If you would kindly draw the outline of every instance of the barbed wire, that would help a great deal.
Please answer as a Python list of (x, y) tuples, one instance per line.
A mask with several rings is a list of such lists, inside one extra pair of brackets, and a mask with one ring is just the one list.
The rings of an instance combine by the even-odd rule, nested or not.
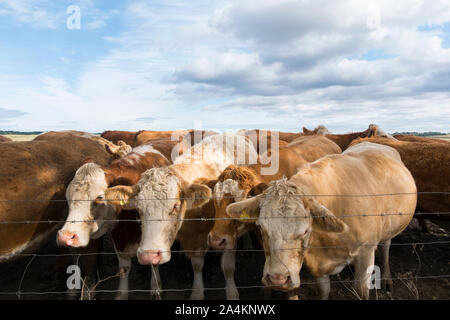
[[(414, 195), (450, 195), (450, 191), (424, 191), (422, 192), (407, 192), (391, 193), (369, 194), (351, 194), (347, 195), (327, 194), (293, 194), (283, 195), (283, 197), (372, 197), (391, 196)], [(116, 199), (100, 199), (102, 200), (94, 199), (49, 199), (0, 199), (0, 203), (3, 202), (94, 202), (98, 201), (105, 202), (116, 202), (120, 200)], [(178, 197), (174, 198), (139, 198), (132, 201), (160, 201), (183, 200), (192, 200), (192, 198), (182, 197)], [(204, 200), (211, 200), (232, 199), (236, 198), (233, 196), (214, 196), (210, 197), (201, 197), (195, 199)]]
[[(218, 217), (210, 218), (206, 217), (192, 218), (165, 218), (143, 219), (102, 219), (101, 222), (133, 222), (170, 221), (174, 222), (177, 221), (216, 221), (237, 220), (241, 220), (276, 219), (297, 219), (322, 218), (328, 216), (322, 215), (318, 216), (306, 215), (304, 216), (284, 216), (262, 217), (244, 217), (240, 218), (226, 217)], [(423, 216), (450, 215), (450, 212), (427, 212), (421, 213), (414, 212), (412, 213), (392, 213), (370, 214), (352, 214), (336, 215), (337, 218), (366, 217), (374, 217), (381, 216), (379, 217), (394, 216)], [(0, 221), (0, 225), (3, 224), (41, 224), (64, 223), (93, 223), (96, 219), (88, 220), (49, 220), (6, 220)]]
[[(443, 216), (450, 215), (450, 212), (414, 212), (410, 213), (398, 212), (396, 213), (369, 213), (355, 214), (347, 213), (336, 217), (341, 218), (370, 217), (409, 216), (423, 217), (426, 216)], [(38, 257), (43, 257), (47, 258), (54, 257), (72, 256), (117, 255), (130, 255), (130, 252), (94, 252), (90, 253), (51, 253), (47, 254), (31, 253), (18, 253), (13, 255), (19, 257), (32, 257), (24, 272), (25, 273), (33, 260)], [(124, 219), (111, 219), (101, 220), (104, 222), (131, 222), (154, 221), (197, 221), (201, 222), (216, 221), (236, 220), (236, 218), (228, 217), (200, 217), (196, 218), (182, 218)], [(302, 194), (288, 195), (288, 197), (372, 197), (386, 196), (425, 195), (450, 195), (450, 192), (419, 192), (415, 193), (391, 193), (360, 195), (310, 195)], [(86, 220), (56, 220), (49, 219), (45, 220), (38, 220), (0, 221), (0, 225), (13, 224), (36, 224), (73, 223), (91, 223), (95, 221), (94, 219)], [(142, 289), (130, 290), (93, 290), (92, 293), (115, 293), (119, 292), (140, 293), (183, 292), (190, 292), (201, 289), (188, 288), (174, 289), (154, 289), (146, 290)], [(264, 249), (235, 249), (215, 250), (209, 249), (191, 250), (169, 250), (161, 252), (163, 253), (199, 253), (214, 252), (218, 253), (229, 252), (264, 252)], [(36, 295), (67, 294), (67, 291), (32, 291), (24, 292), (20, 291), (24, 275), (22, 275), (21, 282), (17, 291), (0, 291), (0, 295), (15, 295), (19, 297), (22, 295)], [(411, 247), (430, 245), (450, 245), (450, 241), (411, 242), (395, 243), (391, 243), (391, 246), (413, 246)], [(244, 217), (239, 220), (274, 219), (304, 219), (325, 217), (324, 215), (318, 216), (285, 216), (263, 217), (252, 218)], [(445, 274), (441, 275), (435, 275), (408, 277), (401, 277), (385, 279), (380, 280), (410, 280), (427, 279), (450, 278), (450, 275)], [(32, 200), (0, 200), (0, 202), (67, 202), (67, 200), (51, 199), (52, 200), (34, 199)], [(320, 249), (333, 249), (344, 248), (347, 246), (338, 246), (309, 246), (309, 248)], [(268, 288), (272, 286), (254, 285), (252, 286), (238, 286), (237, 289)], [(190, 198), (157, 199), (139, 199), (131, 201), (152, 201), (190, 199)], [(298, 250), (301, 248), (293, 247), (291, 248), (274, 248), (273, 251)], [(351, 283), (359, 280), (337, 280), (330, 283)], [(202, 199), (234, 199), (234, 197), (223, 196), (225, 197), (211, 197)], [(377, 246), (380, 244), (360, 243), (355, 246)], [(226, 287), (218, 288), (204, 288), (204, 290), (225, 290)], [(315, 285), (319, 282), (302, 282), (302, 285)], [(91, 202), (96, 200), (69, 200), (72, 201), (87, 201)], [(0, 259), (2, 254), (10, 255), (10, 252), (0, 253)], [(106, 202), (119, 200), (100, 200)], [(81, 293), (73, 290), (70, 292)]]
[[(175, 292), (189, 292), (202, 290), (209, 291), (225, 290), (227, 287), (209, 287), (207, 288), (182, 288), (160, 289), (133, 289), (129, 290), (109, 289), (94, 290), (89, 292), (98, 293), (115, 293), (119, 292), (138, 293), (148, 293)], [(0, 291), (0, 295), (36, 295), (67, 294), (67, 291), (30, 291), (26, 292), (10, 291)], [(398, 280), (418, 280), (446, 278), (450, 278), (450, 275), (445, 274), (443, 275), (431, 275), (408, 277), (380, 278), (380, 280), (389, 280), (393, 281)], [(236, 286), (236, 289), (250, 289), (279, 288), (279, 286), (273, 285), (253, 285), (251, 286)], [(355, 280), (331, 280), (330, 284), (339, 283), (350, 283), (359, 282), (360, 280), (353, 279)], [(310, 282), (301, 282), (301, 285), (316, 285), (321, 282), (315, 281)], [(72, 290), (71, 293), (82, 293), (82, 290)]]
[[(106, 255), (130, 255), (130, 252), (119, 252), (103, 252), (81, 253), (60, 253), (49, 254), (27, 253), (22, 253), (14, 254), (14, 256), (31, 257), (49, 257), (72, 256), (83, 256)], [(186, 249), (188, 250), (173, 250), (159, 251), (162, 253), (201, 253), (214, 252), (218, 253), (229, 252), (264, 252), (264, 249), (222, 249), (218, 250), (214, 249), (208, 249), (192, 250)], [(450, 244), (450, 240), (448, 241), (441, 241), (419, 242), (395, 243), (391, 243), (390, 247), (391, 246), (413, 246), (436, 245), (441, 245)], [(333, 248), (337, 249), (342, 248), (346, 248), (349, 246), (340, 246), (336, 245), (332, 246), (313, 246), (311, 245), (307, 248), (320, 249), (329, 249)], [(303, 249), (300, 247), (294, 247), (290, 248), (274, 248), (270, 251), (277, 251), (296, 250)], [(356, 246), (377, 246), (380, 244), (366, 244), (363, 243), (359, 244), (353, 244)], [(5, 254), (9, 252), (0, 252), (0, 254)]]

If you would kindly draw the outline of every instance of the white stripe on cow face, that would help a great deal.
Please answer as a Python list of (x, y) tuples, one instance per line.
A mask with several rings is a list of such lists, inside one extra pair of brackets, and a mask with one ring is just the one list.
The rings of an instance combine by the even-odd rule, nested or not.
[[(92, 163), (87, 163), (78, 169), (73, 179), (66, 190), (66, 198), (68, 202), (69, 210), (69, 214), (64, 225), (61, 229), (58, 234), (71, 234), (75, 235), (74, 240), (64, 244), (75, 247), (82, 247), (88, 245), (90, 238), (97, 238), (104, 234), (106, 231), (103, 225), (103, 220), (110, 218), (114, 215), (114, 210), (111, 206), (97, 205), (92, 201), (104, 195), (107, 185), (105, 174), (99, 165)], [(100, 232), (103, 234), (96, 234)]]
[(148, 170), (143, 174), (139, 183), (139, 189), (140, 191), (136, 197), (136, 206), (141, 218), (141, 223), (142, 233), (140, 245), (138, 249), (138, 253), (143, 254), (146, 252), (161, 253), (161, 257), (160, 264), (167, 262), (171, 259), (170, 249), (182, 224), (179, 220), (184, 217), (185, 209), (185, 201), (180, 200), (180, 192), (179, 179), (166, 168), (153, 168)]
[[(260, 203), (261, 209), (257, 224), (261, 227), (262, 237), (267, 244), (270, 255), (266, 257), (263, 279), (270, 275), (279, 275), (290, 276), (294, 289), (300, 285), (300, 279), (299, 275), (303, 260), (301, 249), (303, 245), (306, 245), (311, 229), (311, 217), (305, 208), (301, 197), (296, 196), (298, 192), (295, 186), (287, 181), (285, 178), (271, 183), (271, 186), (265, 191)], [(292, 250), (292, 248), (299, 248), (299, 250)]]

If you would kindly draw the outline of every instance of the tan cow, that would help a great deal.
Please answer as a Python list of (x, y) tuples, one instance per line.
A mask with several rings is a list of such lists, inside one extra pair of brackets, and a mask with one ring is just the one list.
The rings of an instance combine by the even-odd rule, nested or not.
[[(128, 209), (137, 209), (141, 218), (142, 237), (138, 251), (138, 259), (141, 264), (162, 264), (168, 262), (171, 258), (170, 248), (175, 240), (190, 239), (189, 244), (194, 247), (191, 259), (194, 272), (194, 281), (191, 299), (204, 299), (202, 273), (208, 231), (212, 228), (212, 223), (207, 224), (203, 221), (183, 223), (184, 219), (189, 217), (193, 214), (198, 217), (214, 217), (213, 205), (210, 201), (211, 189), (205, 185), (206, 181), (215, 180), (228, 165), (233, 164), (256, 162), (257, 154), (251, 142), (241, 135), (229, 134), (221, 134), (207, 137), (199, 144), (195, 145), (178, 158), (173, 165), (163, 168), (153, 168), (146, 171), (137, 185), (132, 187), (126, 186), (118, 186), (108, 189), (104, 196), (108, 199), (116, 200), (115, 205), (123, 204)], [(186, 227), (182, 232), (182, 226)]]
[[(234, 218), (244, 221), (255, 221), (261, 229), (266, 257), (262, 281), (264, 285), (282, 290), (288, 290), (300, 287), (300, 271), (304, 261), (313, 276), (317, 279), (322, 298), (327, 298), (330, 290), (329, 275), (337, 274), (348, 264), (353, 264), (355, 268), (355, 290), (362, 299), (369, 299), (369, 281), (374, 269), (374, 253), (379, 243), (387, 251), (392, 238), (399, 234), (408, 224), (412, 217), (417, 201), (416, 187), (412, 175), (402, 162), (399, 153), (391, 147), (370, 143), (362, 143), (347, 149), (343, 154), (326, 156), (312, 163), (305, 165), (290, 180), (284, 179), (273, 182), (261, 195), (232, 204), (227, 207), (227, 213)], [(390, 279), (390, 274), (387, 252), (385, 252), (382, 275), (384, 279)]]
[(180, 142), (184, 141), (184, 143), (191, 146), (200, 142), (205, 138), (212, 135), (216, 135), (218, 133), (211, 131), (207, 131), (188, 129), (190, 130), (159, 131), (155, 131), (143, 130), (136, 133), (134, 141), (133, 146), (138, 146), (144, 144), (150, 140), (161, 139), (169, 139)]
[(289, 177), (297, 173), (298, 168), (305, 164), (316, 160), (328, 154), (341, 153), (341, 149), (333, 141), (321, 136), (307, 136), (298, 138), (289, 144), (280, 148), (278, 152), (268, 152), (268, 157), (277, 157), (279, 164), (279, 169), (273, 174), (261, 175), (261, 168), (267, 166), (259, 164), (244, 166), (231, 165), (226, 168), (219, 177), (215, 186), (213, 194), (216, 220), (208, 238), (208, 243), (213, 249), (224, 250), (221, 266), (227, 281), (226, 289), (227, 299), (238, 299), (238, 292), (235, 285), (234, 280), (236, 246), (238, 239), (248, 232), (255, 232), (258, 236), (259, 230), (254, 224), (237, 222), (232, 220), (227, 220), (225, 209), (230, 204), (261, 193), (268, 185), (270, 181), (279, 179), (284, 176)]

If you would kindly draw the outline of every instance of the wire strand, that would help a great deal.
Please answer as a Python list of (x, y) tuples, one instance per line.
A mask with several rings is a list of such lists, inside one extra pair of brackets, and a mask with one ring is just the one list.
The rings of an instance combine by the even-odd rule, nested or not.
[[(169, 221), (175, 222), (176, 221), (218, 221), (237, 220), (237, 218), (229, 217), (211, 218), (201, 217), (199, 218), (188, 218), (178, 219), (174, 218), (168, 219), (159, 218), (151, 219), (109, 219), (101, 220), (104, 222), (132, 222)], [(351, 214), (337, 215), (338, 218), (363, 217), (390, 216), (416, 216), (420, 217), (423, 216), (450, 215), (450, 212), (427, 212), (421, 213), (414, 212), (412, 213), (392, 213), (370, 214)], [(16, 221), (10, 220), (6, 220), (0, 221), (0, 224), (41, 224), (64, 223), (92, 223), (96, 220), (49, 220), (20, 220)], [(318, 218), (327, 217), (323, 215), (324, 216), (282, 216), (270, 217), (240, 218), (240, 220), (274, 219), (301, 219)]]
[[(210, 291), (225, 290), (225, 287), (210, 287), (208, 288), (200, 288), (196, 289), (190, 288), (183, 288), (161, 289), (151, 290), (153, 289), (139, 289), (125, 290), (113, 289), (109, 290), (105, 289), (91, 291), (97, 293), (115, 293), (119, 292), (138, 293), (146, 293), (165, 292), (189, 292), (201, 290)], [(446, 275), (432, 275), (409, 277), (382, 278), (379, 280), (417, 280), (446, 278), (450, 278), (450, 275), (444, 274)], [(67, 291), (41, 291), (43, 292), (35, 291), (31, 291), (27, 292), (21, 292), (22, 295), (39, 295), (62, 294), (67, 294)], [(237, 286), (236, 289), (251, 289), (272, 288), (270, 287), (276, 288), (279, 286), (252, 285), (254, 286)], [(334, 280), (329, 283), (350, 283), (357, 282), (360, 280)], [(0, 291), (0, 295), (15, 295), (17, 292), (7, 291)], [(312, 282), (301, 282), (301, 285), (315, 285), (320, 282), (314, 281)], [(75, 291), (72, 293), (81, 293), (81, 290)]]

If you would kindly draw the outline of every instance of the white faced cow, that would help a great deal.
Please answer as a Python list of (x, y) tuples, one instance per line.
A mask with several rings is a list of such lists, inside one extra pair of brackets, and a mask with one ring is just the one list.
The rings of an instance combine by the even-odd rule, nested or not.
[[(280, 290), (291, 290), (300, 286), (300, 270), (304, 261), (313, 276), (317, 278), (322, 298), (327, 298), (330, 288), (329, 275), (338, 274), (349, 262), (355, 266), (355, 290), (362, 299), (369, 299), (369, 282), (374, 266), (374, 251), (380, 243), (385, 251), (389, 250), (390, 241), (406, 227), (413, 216), (417, 200), (416, 187), (413, 177), (401, 160), (399, 153), (391, 147), (370, 143), (361, 143), (348, 149), (341, 154), (326, 156), (312, 163), (304, 165), (290, 180), (283, 179), (273, 182), (261, 195), (227, 206), (227, 214), (242, 221), (256, 222), (261, 229), (266, 257), (262, 282), (267, 286), (274, 287)], [(390, 279), (388, 259), (388, 252), (384, 254), (382, 279)]]
[[(191, 299), (204, 299), (202, 273), (204, 258), (207, 247), (207, 236), (213, 224), (202, 221), (188, 221), (183, 224), (183, 219), (214, 217), (214, 207), (210, 201), (211, 191), (206, 182), (217, 178), (228, 165), (235, 164), (255, 163), (257, 159), (257, 153), (252, 143), (244, 136), (232, 134), (221, 134), (208, 137), (176, 159), (173, 165), (163, 168), (154, 168), (146, 171), (137, 185), (133, 187), (123, 186), (117, 186), (109, 189), (106, 193), (106, 199), (117, 199), (116, 204), (124, 203), (127, 208), (136, 208), (141, 218), (142, 237), (138, 251), (138, 259), (141, 264), (162, 264), (168, 262), (171, 258), (171, 247), (175, 239), (179, 239), (187, 255), (191, 257), (194, 273), (194, 281)], [(192, 248), (188, 253), (187, 248)]]
[[(66, 191), (66, 196), (69, 206), (69, 214), (63, 227), (59, 230), (57, 240), (58, 244), (73, 247), (86, 247), (91, 239), (96, 239), (111, 231), (114, 245), (118, 259), (121, 274), (118, 293), (115, 299), (126, 299), (128, 295), (128, 277), (132, 263), (131, 259), (135, 256), (140, 238), (140, 228), (136, 222), (121, 221), (117, 224), (117, 220), (137, 220), (138, 216), (137, 211), (122, 211), (122, 207), (115, 207), (104, 202), (106, 189), (117, 184), (126, 184), (131, 186), (137, 183), (145, 170), (154, 167), (166, 166), (172, 163), (164, 155), (150, 144), (146, 144), (135, 148), (126, 156), (113, 162), (106, 168), (92, 162), (85, 163), (77, 171)], [(158, 289), (159, 275), (157, 267), (151, 281), (152, 289)], [(164, 144), (157, 145), (164, 149)], [(169, 140), (168, 145), (173, 146)]]

